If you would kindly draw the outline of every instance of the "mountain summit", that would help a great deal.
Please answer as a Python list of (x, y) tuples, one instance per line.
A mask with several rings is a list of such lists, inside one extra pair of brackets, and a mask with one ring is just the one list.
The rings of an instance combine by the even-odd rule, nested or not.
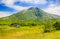
[(27, 10), (38, 9), (36, 10), (40, 9), (36, 7), (34, 8), (35, 7), (31, 7)]

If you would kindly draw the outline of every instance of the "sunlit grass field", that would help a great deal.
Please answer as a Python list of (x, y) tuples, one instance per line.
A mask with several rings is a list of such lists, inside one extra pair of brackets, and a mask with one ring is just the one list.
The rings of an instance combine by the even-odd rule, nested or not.
[(43, 26), (44, 25), (40, 26), (29, 26), (31, 27), (27, 26), (19, 27), (19, 28), (7, 26), (0, 26), (0, 39), (60, 39), (60, 31), (56, 31), (44, 33), (43, 30), (44, 32)]

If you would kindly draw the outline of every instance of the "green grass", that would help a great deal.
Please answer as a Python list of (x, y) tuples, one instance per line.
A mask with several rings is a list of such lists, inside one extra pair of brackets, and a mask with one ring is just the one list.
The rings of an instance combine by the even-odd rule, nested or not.
[(32, 26), (34, 27), (30, 26), (31, 27), (26, 26), (18, 28), (6, 26), (2, 27), (4, 26), (0, 26), (0, 39), (60, 39), (60, 31), (49, 32), (47, 33), (43, 33), (43, 27), (41, 26)]

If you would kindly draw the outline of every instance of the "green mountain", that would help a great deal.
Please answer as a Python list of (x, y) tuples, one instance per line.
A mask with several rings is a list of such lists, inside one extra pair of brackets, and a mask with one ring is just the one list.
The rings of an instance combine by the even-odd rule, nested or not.
[(46, 12), (38, 8), (30, 7), (32, 8), (26, 9), (28, 10), (23, 10), (17, 13), (7, 17), (0, 18), (0, 24), (3, 23), (7, 24), (5, 23), (9, 24), (10, 23), (15, 23), (18, 22), (16, 23), (25, 22), (31, 22), (29, 21), (34, 22), (43, 22), (48, 20), (52, 20), (59, 19), (60, 17), (60, 16), (55, 15), (51, 14), (49, 14)]

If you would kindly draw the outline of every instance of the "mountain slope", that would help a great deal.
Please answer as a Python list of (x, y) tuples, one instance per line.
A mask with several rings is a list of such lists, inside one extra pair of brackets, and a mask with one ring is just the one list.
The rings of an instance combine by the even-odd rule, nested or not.
[(26, 10), (21, 11), (17, 13), (7, 17), (2, 18), (4, 22), (5, 21), (10, 21), (14, 22), (12, 21), (17, 22), (26, 21), (24, 22), (28, 21), (27, 22), (31, 21), (36, 22), (43, 21), (41, 22), (49, 20), (59, 19), (60, 17), (56, 15), (49, 14), (38, 8), (34, 8), (32, 7)]

